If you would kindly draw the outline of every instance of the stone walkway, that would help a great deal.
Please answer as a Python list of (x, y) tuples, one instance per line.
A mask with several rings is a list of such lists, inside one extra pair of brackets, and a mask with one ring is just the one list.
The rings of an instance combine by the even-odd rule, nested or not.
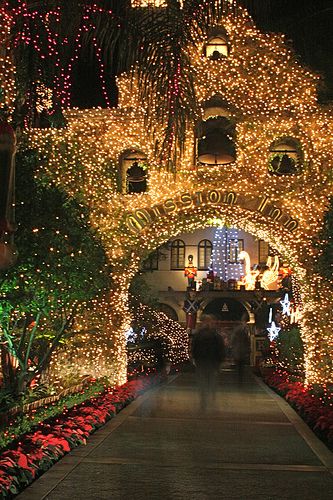
[(17, 498), (21, 500), (112, 500), (116, 499), (135, 500), (173, 499), (178, 500), (209, 500), (214, 499), (233, 500), (272, 499), (333, 500), (333, 455), (314, 435), (290, 407), (249, 372), (241, 386), (231, 370), (223, 370), (221, 374), (218, 396), (215, 408), (204, 415), (199, 412), (194, 373), (185, 373), (174, 378), (167, 384), (152, 390), (140, 397), (89, 439), (88, 445), (78, 448), (65, 457)]

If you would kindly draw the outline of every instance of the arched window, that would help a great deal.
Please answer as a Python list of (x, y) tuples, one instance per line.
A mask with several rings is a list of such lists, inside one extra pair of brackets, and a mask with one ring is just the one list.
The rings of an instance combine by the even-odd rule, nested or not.
[(208, 41), (206, 45), (206, 57), (214, 60), (218, 60), (224, 57), (228, 57), (229, 53), (229, 48), (227, 39), (227, 35), (216, 35), (218, 36), (211, 37)]
[(208, 269), (211, 261), (212, 249), (212, 244), (210, 240), (204, 239), (199, 242), (198, 247), (198, 269), (203, 270), (204, 270)]
[(302, 151), (299, 143), (296, 139), (290, 138), (280, 138), (271, 145), (269, 150), (270, 152), (268, 170), (271, 175), (296, 175), (301, 172), (302, 160)]
[(177, 239), (172, 242), (171, 247), (171, 270), (177, 270), (182, 269), (182, 271), (185, 267), (185, 244), (183, 240)]
[(122, 190), (122, 192), (130, 194), (146, 192), (147, 190), (147, 178), (148, 172), (147, 163), (147, 159), (146, 155), (139, 151), (130, 151), (123, 156), (121, 162)]

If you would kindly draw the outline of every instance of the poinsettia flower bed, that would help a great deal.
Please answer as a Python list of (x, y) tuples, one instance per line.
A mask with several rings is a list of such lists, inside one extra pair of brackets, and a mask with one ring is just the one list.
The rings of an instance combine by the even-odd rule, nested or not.
[(26, 487), (37, 477), (48, 469), (65, 454), (78, 445), (85, 444), (88, 436), (103, 425), (138, 396), (154, 384), (158, 383), (159, 379), (158, 375), (149, 375), (132, 380), (121, 386), (114, 389), (108, 388), (105, 392), (74, 407), (53, 418), (40, 423), (35, 431), (21, 436), (20, 441), (16, 446), (3, 452), (0, 456), (0, 490), (1, 498), (10, 498)]
[(10, 447), (12, 442), (19, 439), (21, 435), (32, 432), (41, 422), (49, 419), (62, 413), (65, 409), (69, 409), (82, 403), (87, 400), (97, 396), (104, 392), (107, 385), (107, 379), (102, 379), (96, 380), (91, 378), (85, 387), (81, 389), (81, 385), (77, 386), (78, 390), (59, 398), (55, 397), (48, 397), (30, 404), (24, 406), (22, 410), (12, 415), (8, 412), (5, 419), (6, 425), (2, 422), (0, 434), (0, 452)]
[(300, 381), (293, 381), (288, 373), (278, 370), (271, 375), (264, 378), (264, 380), (269, 386), (286, 399), (289, 403), (300, 415), (303, 419), (329, 448), (333, 450), (333, 394), (322, 389), (320, 396), (312, 387), (307, 387)]

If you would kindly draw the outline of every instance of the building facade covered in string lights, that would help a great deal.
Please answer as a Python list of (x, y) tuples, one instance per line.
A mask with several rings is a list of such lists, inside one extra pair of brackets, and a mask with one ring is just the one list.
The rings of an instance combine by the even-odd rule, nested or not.
[[(251, 254), (256, 263), (260, 259), (256, 245), (262, 240), (291, 267), (301, 289), (303, 308), (300, 323), (305, 349), (306, 378), (308, 382), (325, 384), (332, 380), (333, 366), (333, 350), (331, 292), (324, 280), (314, 271), (316, 255), (311, 243), (321, 228), (328, 197), (332, 192), (333, 144), (333, 120), (332, 109), (318, 105), (317, 98), (318, 77), (297, 61), (282, 35), (261, 33), (245, 10), (238, 8), (216, 19), (207, 35), (197, 37), (195, 46), (188, 47), (187, 55), (191, 62), (196, 96), (201, 113), (186, 130), (183, 150), (170, 169), (156, 152), (156, 143), (162, 143), (165, 125), (157, 119), (154, 128), (147, 127), (147, 104), (139, 98), (139, 82), (126, 74), (118, 77), (119, 103), (115, 109), (69, 109), (65, 111), (66, 127), (61, 129), (31, 129), (28, 134), (29, 146), (38, 149), (40, 156), (40, 173), (49, 176), (73, 196), (78, 196), (90, 207), (92, 224), (99, 231), (113, 267), (114, 290), (105, 304), (113, 327), (116, 380), (121, 383), (126, 378), (126, 353), (125, 334), (131, 323), (128, 301), (128, 289), (134, 276), (150, 255), (168, 241), (182, 240), (180, 235), (222, 227), (240, 231), (236, 238), (242, 240), (239, 234), (252, 235)], [(147, 7), (151, 2), (133, 2), (133, 8)], [(200, 249), (196, 252), (197, 267)]]

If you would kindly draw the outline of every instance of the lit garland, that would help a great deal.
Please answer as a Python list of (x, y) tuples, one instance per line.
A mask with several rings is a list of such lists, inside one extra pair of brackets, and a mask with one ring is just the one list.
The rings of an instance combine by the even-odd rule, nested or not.
[(0, 88), (2, 93), (0, 103), (0, 109), (6, 108), (9, 114), (13, 113), (16, 94), (15, 75), (15, 68), (12, 60), (10, 48), (10, 35), (11, 31), (12, 17), (8, 14), (4, 8), (0, 8), (0, 84)]
[(188, 336), (185, 328), (184, 328), (177, 322), (168, 317), (165, 313), (152, 310), (146, 305), (140, 304), (135, 308), (134, 319), (136, 324), (146, 327), (148, 321), (154, 327), (148, 328), (145, 337), (147, 340), (152, 339), (160, 339), (163, 345), (163, 357), (172, 364), (177, 365), (188, 360)]
[[(283, 36), (261, 33), (253, 24), (246, 11), (239, 9), (238, 17), (227, 15), (222, 19), (230, 44), (230, 56), (216, 62), (203, 57), (204, 40), (198, 40), (197, 50), (188, 49), (196, 75), (196, 90), (199, 102), (203, 104), (213, 95), (221, 94), (235, 111), (237, 161), (225, 167), (198, 167), (193, 164), (193, 146), (195, 139), (193, 130), (188, 130), (182, 159), (175, 176), (165, 172), (155, 156), (155, 140), (163, 142), (164, 127), (156, 121), (153, 139), (147, 131), (145, 124), (145, 103), (138, 100), (138, 90), (126, 74), (118, 79), (119, 93), (119, 108), (111, 110), (96, 109), (81, 111), (73, 109), (66, 112), (67, 128), (63, 130), (31, 130), (30, 146), (38, 148), (42, 162), (40, 172), (48, 175), (74, 196), (78, 196), (91, 207), (91, 221), (100, 232), (114, 269), (113, 275), (115, 286), (110, 298), (110, 321), (114, 324), (115, 353), (119, 362), (120, 378), (126, 378), (125, 334), (131, 319), (128, 307), (128, 288), (141, 260), (172, 236), (206, 227), (209, 219), (220, 218), (224, 224), (242, 229), (267, 242), (287, 260), (296, 274), (302, 290), (303, 312), (300, 320), (305, 348), (305, 366), (307, 382), (323, 384), (332, 381), (333, 338), (329, 326), (332, 321), (331, 290), (322, 278), (313, 272), (316, 255), (311, 243), (321, 227), (327, 197), (332, 191), (333, 143), (333, 122), (332, 109), (319, 107), (316, 97), (317, 76), (299, 64), (285, 44)], [(266, 196), (283, 211), (298, 220), (299, 226), (292, 234), (281, 228), (277, 221), (261, 214), (233, 205), (214, 206), (208, 203), (179, 206), (169, 215), (159, 217), (138, 234), (130, 232), (125, 223), (126, 213), (156, 205), (185, 192), (193, 196), (198, 191), (222, 186), (238, 195), (247, 195), (255, 198)], [(128, 149), (141, 151), (146, 155), (149, 166), (148, 192), (133, 196), (118, 193), (117, 179), (120, 155)], [(290, 135), (301, 143), (304, 158), (302, 175), (283, 178), (268, 174), (269, 149), (274, 140)]]

